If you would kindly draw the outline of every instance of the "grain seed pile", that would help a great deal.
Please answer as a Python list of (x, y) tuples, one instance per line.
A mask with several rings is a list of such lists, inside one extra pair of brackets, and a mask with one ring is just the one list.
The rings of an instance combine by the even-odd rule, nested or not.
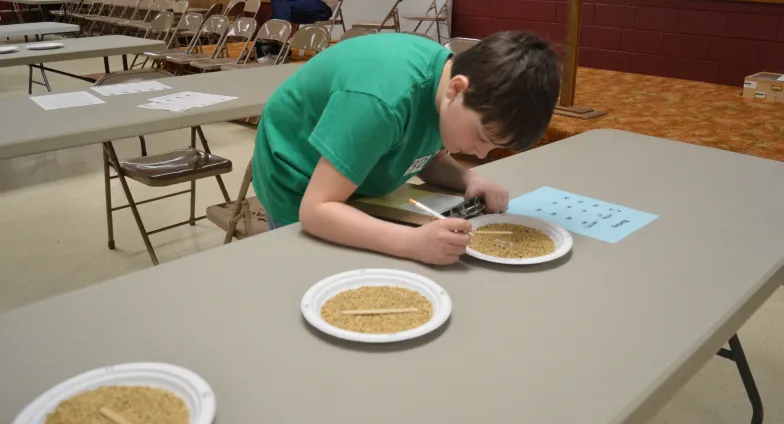
[(188, 408), (182, 399), (167, 390), (157, 388), (141, 386), (107, 386), (81, 393), (60, 403), (52, 413), (48, 414), (45, 424), (115, 424), (101, 413), (99, 408), (107, 408), (120, 415), (131, 424), (189, 424), (190, 414)]
[(476, 251), (490, 256), (513, 259), (530, 258), (542, 256), (555, 252), (556, 247), (554, 241), (542, 231), (521, 225), (505, 223), (486, 224), (476, 229), (478, 231), (510, 231), (514, 234), (506, 235), (476, 235), (470, 238), (469, 247)]
[[(400, 332), (418, 327), (429, 321), (433, 314), (432, 304), (423, 296), (415, 291), (400, 287), (388, 286), (366, 286), (342, 292), (329, 299), (323, 306), (321, 310), (322, 318), (328, 323), (336, 327), (350, 331), (362, 333), (379, 334)], [(385, 309), (396, 309), (398, 308), (417, 308), (415, 312), (387, 314), (355, 315), (346, 315), (341, 312), (346, 311)]]

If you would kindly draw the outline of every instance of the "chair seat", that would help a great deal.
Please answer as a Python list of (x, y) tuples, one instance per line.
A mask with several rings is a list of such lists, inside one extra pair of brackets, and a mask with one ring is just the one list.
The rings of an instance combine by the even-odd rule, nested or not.
[(201, 53), (194, 53), (190, 54), (171, 55), (166, 57), (166, 61), (169, 62), (182, 65), (187, 65), (194, 61), (204, 59), (209, 59), (211, 56), (211, 54)]
[(120, 161), (120, 166), (128, 177), (143, 184), (154, 187), (168, 186), (172, 185), (227, 173), (232, 170), (232, 164), (230, 160), (192, 148), (187, 148), (159, 154), (141, 157)]
[(446, 21), (446, 17), (442, 16), (424, 15), (404, 15), (403, 18), (404, 19), (412, 21), (430, 22), (431, 21)]
[[(251, 197), (246, 199), (250, 213), (250, 225), (246, 228), (246, 220), (241, 217), (236, 226), (235, 231), (235, 237), (239, 239), (259, 234), (268, 231), (266, 212), (264, 208), (256, 197)], [(206, 211), (207, 219), (225, 231), (229, 231), (230, 222), (233, 215), (236, 202), (233, 201), (208, 207)]]
[(223, 65), (233, 64), (237, 64), (238, 58), (216, 58), (212, 59), (197, 60), (190, 63), (190, 66), (207, 71), (215, 71), (220, 70)]

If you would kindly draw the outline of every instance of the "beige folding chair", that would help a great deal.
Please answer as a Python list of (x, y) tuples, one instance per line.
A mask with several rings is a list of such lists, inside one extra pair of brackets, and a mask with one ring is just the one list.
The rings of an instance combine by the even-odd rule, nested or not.
[(229, 23), (229, 18), (224, 15), (214, 15), (205, 21), (196, 36), (197, 47), (201, 43), (201, 39), (205, 37), (209, 39), (213, 39), (217, 38), (217, 43), (215, 48), (212, 53), (200, 53), (192, 49), (190, 53), (184, 54), (168, 55), (165, 60), (169, 63), (179, 66), (174, 75), (180, 75), (184, 73), (189, 64), (196, 60), (217, 58), (225, 48), (224, 37), (228, 29)]
[(107, 18), (103, 20), (103, 27), (100, 31), (105, 34), (115, 34), (118, 28), (118, 23), (134, 19), (138, 12), (142, 4), (142, 0), (125, 0), (125, 4), (121, 12), (113, 16)]
[(398, 7), (402, 0), (394, 0), (394, 4), (382, 21), (365, 21), (356, 23), (351, 27), (355, 28), (368, 29), (375, 29), (379, 31), (386, 30), (393, 30), (396, 32), (400, 32), (400, 16)]
[(328, 21), (324, 21), (316, 22), (315, 25), (323, 26), (327, 27), (328, 32), (332, 34), (335, 25), (340, 24), (344, 33), (346, 32), (346, 29), (343, 16), (342, 10), (343, 0), (323, 0), (326, 5), (330, 7), (333, 12), (332, 17)]
[(78, 1), (73, 1), (65, 4), (59, 9), (51, 10), (50, 14), (54, 16), (54, 21), (59, 22), (65, 18), (69, 23), (72, 18), (72, 14), (77, 13), (82, 9), (83, 0)]
[[(208, 11), (204, 14), (203, 18), (203, 22), (205, 22), (212, 16), (222, 13), (223, 7), (222, 3), (216, 3), (209, 7)], [(200, 28), (185, 30), (178, 32), (178, 38), (182, 38), (187, 39), (195, 37)], [(185, 44), (188, 44), (187, 40)]]
[(96, 12), (97, 13), (84, 16), (84, 21), (88, 24), (87, 28), (85, 32), (88, 36), (93, 35), (93, 29), (96, 23), (100, 22), (112, 16), (117, 6), (117, 4), (121, 2), (121, 0), (103, 0), (103, 2)]
[(179, 43), (179, 35), (181, 31), (188, 31), (192, 30), (197, 31), (201, 28), (203, 21), (203, 15), (197, 12), (186, 12), (184, 16), (181, 18), (173, 32), (166, 49), (160, 51), (146, 52), (142, 55), (153, 60), (152, 67), (160, 67), (162, 62), (166, 57), (181, 54), (189, 54), (195, 48), (197, 41), (195, 37), (190, 40), (185, 50), (178, 47)]
[[(329, 47), (331, 40), (329, 34), (325, 28), (318, 26), (309, 26), (307, 27), (302, 27), (292, 36), (290, 41), (285, 45), (278, 57), (275, 61), (266, 61), (227, 65), (222, 66), (220, 70), (228, 70), (270, 66), (291, 61), (305, 60), (319, 53)], [(288, 56), (291, 52), (291, 57)]]
[(236, 201), (229, 201), (208, 207), (206, 211), (206, 218), (226, 232), (223, 244), (228, 244), (235, 238), (242, 239), (268, 231), (266, 212), (257, 197), (246, 198), (252, 179), (252, 162), (248, 163)]
[(126, 32), (129, 25), (136, 23), (146, 22), (148, 16), (150, 12), (150, 9), (153, 3), (153, 0), (140, 0), (136, 8), (130, 16), (126, 19), (121, 19), (115, 22), (115, 33), (122, 29), (122, 33)]
[(235, 63), (237, 64), (246, 62), (251, 55), (253, 47), (251, 43), (254, 39), (257, 24), (255, 18), (251, 17), (244, 17), (238, 19), (234, 22), (222, 41), (222, 45), (226, 45), (228, 41), (235, 42), (244, 43), (242, 50), (237, 58), (231, 58), (227, 49), (227, 57), (219, 58), (201, 59), (190, 62), (190, 66), (204, 72), (219, 71), (223, 65)]
[(449, 11), (448, 6), (450, 0), (444, 0), (444, 5), (438, 9), (437, 0), (433, 0), (424, 15), (404, 15), (403, 19), (417, 22), (417, 24), (413, 31), (417, 33), (421, 25), (425, 22), (431, 22), (424, 31), (424, 34), (429, 34), (434, 24), (435, 25), (437, 34), (437, 42), (442, 43), (441, 25), (446, 25), (446, 35), (442, 38), (448, 38), (451, 33), (447, 20)]
[(261, 63), (257, 62), (248, 62), (253, 55), (246, 55), (244, 61), (233, 64), (225, 64), (220, 67), (220, 70), (226, 70), (241, 69), (278, 64), (283, 56), (286, 44), (289, 40), (292, 30), (291, 23), (283, 20), (272, 19), (265, 22), (259, 30), (255, 40), (251, 48), (255, 45), (255, 41), (259, 41), (274, 42), (280, 44), (282, 47), (274, 59), (267, 59)]
[(172, 8), (172, 12), (177, 16), (180, 16), (187, 12), (187, 11), (189, 7), (189, 1), (187, 0), (180, 0), (175, 2)]
[(366, 35), (377, 34), (379, 30), (371, 29), (350, 28), (349, 30), (343, 33), (339, 41), (344, 41), (353, 38)]
[[(230, 160), (214, 155), (210, 151), (208, 144), (200, 127), (192, 127), (191, 132), (191, 144), (188, 148), (148, 156), (144, 151), (142, 156), (124, 160), (119, 159), (111, 141), (103, 142), (103, 154), (108, 241), (109, 250), (115, 248), (113, 225), (113, 211), (130, 208), (149, 255), (154, 265), (160, 263), (149, 239), (150, 235), (187, 224), (192, 225), (206, 216), (195, 217), (196, 181), (204, 178), (215, 177), (226, 202), (231, 201), (220, 175), (232, 171), (232, 164)], [(190, 193), (190, 215), (188, 220), (151, 231), (147, 231), (140, 216), (137, 206), (146, 203)], [(155, 69), (123, 71), (107, 74), (96, 82), (95, 86), (133, 82), (170, 77), (170, 73)], [(128, 178), (151, 187), (165, 187), (190, 182), (190, 189), (136, 202), (133, 197), (128, 184)], [(111, 199), (111, 180), (118, 178), (128, 203), (121, 206), (113, 206)], [(201, 142), (204, 151), (196, 149), (197, 135)], [(113, 168), (116, 175), (109, 174)]]
[(142, 20), (136, 20), (123, 25), (125, 28), (124, 34), (132, 36), (141, 36), (142, 33), (146, 32), (150, 25), (151, 20), (161, 12), (166, 11), (171, 11), (173, 7), (173, 0), (153, 0)]
[[(174, 18), (174, 14), (170, 11), (164, 11), (158, 13), (153, 19), (147, 29), (143, 38), (157, 40), (162, 40), (168, 44), (169, 44), (174, 36), (173, 28)], [(133, 60), (129, 69), (134, 69), (137, 65), (136, 63), (139, 57), (144, 55), (135, 55)], [(144, 68), (149, 59), (148, 57), (144, 57), (144, 61), (139, 64), (141, 68)]]
[(469, 38), (455, 37), (457, 38), (452, 38), (446, 41), (443, 45), (455, 53), (461, 53), (467, 50), (473, 46), (481, 40)]

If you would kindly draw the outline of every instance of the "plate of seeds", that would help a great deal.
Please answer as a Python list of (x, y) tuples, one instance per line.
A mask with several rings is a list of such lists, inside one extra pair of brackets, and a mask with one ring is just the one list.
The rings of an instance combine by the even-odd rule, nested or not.
[(404, 271), (388, 269), (361, 269), (330, 276), (318, 282), (305, 293), (301, 301), (301, 311), (307, 322), (315, 328), (329, 335), (349, 341), (369, 343), (391, 343), (420, 337), (435, 330), (444, 324), (451, 314), (452, 302), (446, 291), (433, 281), (420, 275)]
[(159, 423), (174, 424), (211, 424), (215, 416), (216, 404), (214, 393), (206, 381), (190, 370), (169, 364), (157, 363), (129, 363), (95, 369), (76, 376), (57, 385), (37, 398), (18, 414), (13, 424), (61, 424), (84, 423), (143, 424)]
[(573, 240), (569, 232), (560, 226), (538, 218), (523, 215), (503, 214), (490, 214), (470, 219), (474, 231), (467, 249), (468, 255), (490, 262), (512, 265), (525, 265), (542, 263), (557, 259), (568, 253), (572, 248)]

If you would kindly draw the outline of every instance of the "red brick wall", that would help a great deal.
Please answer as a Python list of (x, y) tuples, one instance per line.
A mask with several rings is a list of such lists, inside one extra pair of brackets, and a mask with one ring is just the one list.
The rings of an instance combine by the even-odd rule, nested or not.
[[(784, 4), (770, 4), (738, 2), (727, 0), (584, 0), (579, 65), (589, 67), (687, 79), (737, 86), (742, 86), (744, 76), (761, 71), (784, 72)], [(453, 36), (480, 38), (494, 32), (505, 30), (526, 30), (538, 33), (557, 43), (564, 40), (567, 11), (567, 0), (453, 0)]]

